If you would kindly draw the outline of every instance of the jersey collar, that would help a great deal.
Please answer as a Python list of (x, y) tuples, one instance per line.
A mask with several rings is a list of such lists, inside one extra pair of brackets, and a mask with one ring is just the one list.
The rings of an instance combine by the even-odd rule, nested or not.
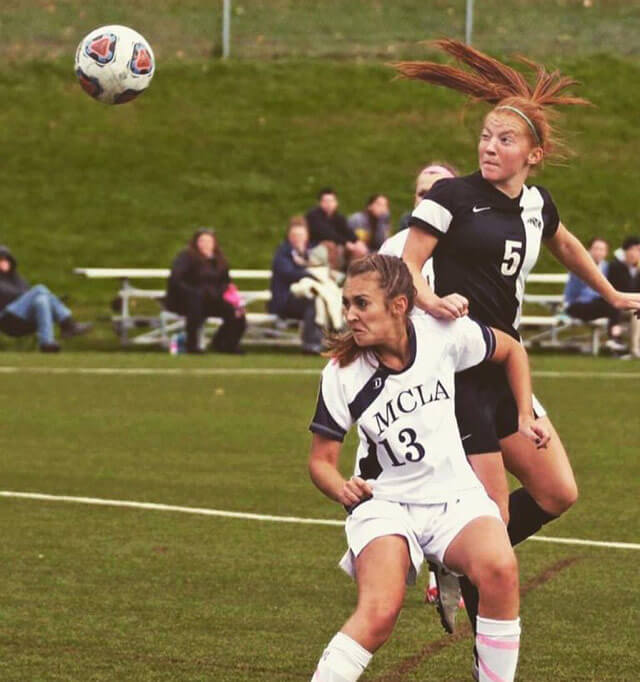
[(476, 189), (486, 195), (492, 206), (506, 212), (521, 213), (521, 208), (520, 203), (524, 189), (520, 193), (518, 196), (512, 199), (498, 189), (492, 184), (483, 178), (479, 170), (474, 173), (463, 178)]
[(401, 374), (411, 368), (415, 361), (417, 346), (415, 329), (411, 319), (408, 320), (407, 329), (410, 355), (408, 364), (403, 369), (397, 370), (388, 367), (378, 360), (379, 365), (375, 375), (385, 377), (391, 375)]

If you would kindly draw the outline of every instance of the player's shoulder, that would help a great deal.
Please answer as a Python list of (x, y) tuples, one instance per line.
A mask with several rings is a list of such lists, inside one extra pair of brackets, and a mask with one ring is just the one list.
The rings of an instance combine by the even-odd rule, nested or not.
[(525, 188), (528, 193), (533, 194), (540, 197), (543, 203), (553, 205), (554, 203), (552, 196), (549, 190), (545, 186), (534, 184), (529, 185), (525, 185)]
[(439, 319), (430, 314), (417, 312), (412, 314), (410, 319), (414, 327), (417, 338), (446, 338), (455, 332), (455, 326), (456, 320), (447, 320)]
[(373, 361), (369, 355), (365, 353), (360, 355), (347, 365), (341, 366), (336, 358), (331, 358), (327, 363), (322, 372), (322, 380), (323, 384), (331, 384), (337, 386), (341, 386), (345, 394), (348, 395), (358, 391), (360, 387), (366, 383), (370, 377), (377, 369), (377, 364)]
[(402, 257), (402, 254), (408, 237), (409, 231), (408, 229), (404, 229), (389, 237), (385, 240), (378, 251), (378, 253), (382, 255)]

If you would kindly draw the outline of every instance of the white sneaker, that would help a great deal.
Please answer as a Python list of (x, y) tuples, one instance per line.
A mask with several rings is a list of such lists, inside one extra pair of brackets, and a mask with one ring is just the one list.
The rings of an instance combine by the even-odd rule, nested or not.
[(606, 348), (615, 352), (621, 352), (627, 350), (627, 346), (614, 339), (608, 339), (605, 343)]

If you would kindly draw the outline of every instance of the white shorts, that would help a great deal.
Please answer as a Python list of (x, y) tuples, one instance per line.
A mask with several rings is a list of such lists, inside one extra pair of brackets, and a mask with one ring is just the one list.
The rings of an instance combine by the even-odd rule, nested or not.
[(355, 559), (368, 544), (376, 538), (389, 535), (400, 535), (407, 539), (411, 564), (407, 578), (407, 584), (414, 584), (424, 559), (435, 561), (444, 565), (444, 555), (450, 543), (467, 524), (476, 518), (490, 516), (502, 522), (498, 507), (482, 487), (459, 492), (446, 503), (434, 504), (406, 504), (372, 498), (356, 507), (347, 519), (345, 529), (349, 548), (339, 563), (340, 567), (353, 578), (355, 577)]

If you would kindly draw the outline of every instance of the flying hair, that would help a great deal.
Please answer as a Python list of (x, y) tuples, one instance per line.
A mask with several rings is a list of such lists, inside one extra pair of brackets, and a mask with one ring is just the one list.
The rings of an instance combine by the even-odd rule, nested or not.
[(554, 131), (549, 121), (553, 114), (553, 107), (571, 105), (590, 105), (589, 100), (564, 93), (569, 88), (579, 83), (573, 78), (563, 75), (557, 70), (548, 72), (544, 66), (521, 56), (516, 58), (534, 72), (535, 77), (531, 80), (517, 70), (459, 41), (448, 39), (439, 39), (430, 44), (447, 54), (466, 67), (426, 61), (402, 61), (391, 65), (403, 78), (420, 80), (461, 92), (477, 102), (484, 102), (502, 107), (523, 119), (529, 129), (533, 142), (549, 152), (553, 146)]

